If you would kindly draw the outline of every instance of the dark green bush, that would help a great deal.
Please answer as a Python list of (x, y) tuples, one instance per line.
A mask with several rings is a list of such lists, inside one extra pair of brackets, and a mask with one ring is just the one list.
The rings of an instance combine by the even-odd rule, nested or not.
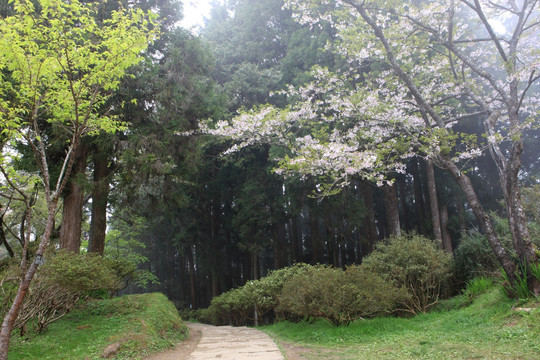
[(394, 236), (377, 245), (376, 249), (364, 260), (363, 264), (367, 270), (380, 275), (387, 279), (395, 287), (407, 290), (407, 296), (401, 300), (401, 310), (414, 314), (427, 311), (437, 303), (443, 293), (452, 274), (452, 256), (446, 252), (438, 248), (433, 241), (423, 236), (412, 233), (399, 236)]
[(492, 250), (486, 238), (477, 231), (471, 231), (462, 236), (459, 246), (456, 249), (454, 261), (457, 279), (462, 286), (472, 279), (479, 277), (495, 277), (499, 275), (498, 263)]

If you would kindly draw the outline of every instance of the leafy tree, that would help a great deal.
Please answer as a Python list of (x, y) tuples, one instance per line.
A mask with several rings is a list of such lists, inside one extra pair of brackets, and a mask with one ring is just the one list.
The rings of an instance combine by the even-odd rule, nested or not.
[[(59, 199), (71, 173), (74, 160), (74, 155), (85, 136), (103, 131), (113, 132), (123, 128), (122, 124), (103, 107), (113, 90), (117, 88), (128, 67), (139, 61), (141, 53), (156, 36), (156, 31), (152, 29), (152, 16), (140, 10), (124, 10), (114, 11), (110, 19), (106, 20), (99, 26), (95, 18), (95, 6), (74, 1), (67, 3), (58, 0), (34, 2), (14, 0), (14, 14), (0, 20), (0, 65), (2, 90), (0, 98), (0, 130), (6, 140), (0, 161), (0, 170), (4, 176), (5, 186), (11, 187), (26, 204), (27, 212), (26, 223), (30, 223), (32, 213), (31, 194), (21, 186), (15, 175), (14, 163), (19, 156), (17, 148), (29, 148), (34, 155), (36, 172), (23, 175), (44, 192), (48, 210), (44, 233), (41, 237), (32, 263), (27, 262), (27, 251), (31, 236), (26, 236), (21, 261), (22, 276), (12, 305), (4, 318), (0, 335), (0, 359), (7, 359), (10, 334), (26, 294), (50, 240)], [(43, 130), (45, 125), (52, 126), (62, 139), (66, 149), (61, 168), (55, 173), (51, 173), (50, 162), (49, 138)]]
[[(347, 184), (353, 176), (358, 175), (382, 184), (390, 171), (404, 172), (404, 160), (416, 155), (423, 156), (449, 172), (463, 191), (499, 262), (511, 280), (515, 280), (516, 263), (499, 240), (488, 215), (481, 204), (467, 172), (469, 160), (488, 150), (495, 161), (503, 193), (515, 251), (528, 267), (538, 263), (538, 257), (528, 231), (521, 201), (519, 178), (523, 148), (523, 129), (538, 125), (538, 51), (534, 45), (538, 37), (540, 12), (537, 1), (524, 1), (517, 4), (511, 1), (484, 2), (480, 1), (406, 2), (397, 6), (394, 1), (291, 1), (286, 2), (300, 22), (315, 26), (323, 19), (332, 23), (338, 31), (339, 40), (333, 43), (334, 50), (346, 57), (350, 66), (335, 74), (322, 67), (314, 69), (314, 81), (304, 86), (289, 89), (285, 94), (298, 100), (284, 109), (269, 106), (239, 115), (232, 123), (218, 122), (216, 128), (206, 130), (211, 133), (229, 136), (240, 141), (230, 151), (261, 142), (269, 142), (289, 148), (290, 154), (282, 159), (277, 171), (284, 174), (299, 173), (305, 176), (325, 174), (331, 179), (331, 186)], [(457, 130), (456, 126), (473, 120), (480, 121), (485, 130), (481, 137)], [(540, 283), (530, 275), (528, 281), (535, 293), (540, 293)], [(497, 29), (493, 24), (504, 20), (503, 28)]]

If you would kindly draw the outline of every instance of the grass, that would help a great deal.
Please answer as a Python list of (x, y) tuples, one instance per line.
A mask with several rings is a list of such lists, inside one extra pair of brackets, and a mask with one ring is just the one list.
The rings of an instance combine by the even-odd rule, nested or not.
[(120, 349), (114, 359), (138, 359), (148, 353), (168, 347), (176, 343), (187, 335), (187, 328), (180, 318), (173, 304), (169, 302), (164, 295), (157, 293), (152, 294), (130, 295), (108, 300), (96, 300), (91, 302), (83, 308), (73, 311), (62, 319), (52, 324), (41, 335), (30, 332), (30, 336), (22, 337), (13, 332), (9, 355), (10, 360), (28, 360), (33, 359), (48, 360), (58, 359), (81, 360), (102, 359), (101, 355), (108, 345), (116, 343), (120, 344)]
[(511, 310), (514, 303), (506, 298), (499, 289), (493, 288), (482, 294), (477, 296), (471, 305), (463, 306), (470, 302), (465, 294), (442, 303), (438, 310), (409, 319), (387, 317), (354, 322), (349, 327), (335, 327), (324, 321), (318, 321), (312, 324), (283, 322), (262, 328), (279, 341), (291, 342), (309, 349), (303, 356), (308, 359), (344, 360), (373, 359), (540, 359), (540, 305), (538, 300), (520, 306), (534, 308), (531, 312)]

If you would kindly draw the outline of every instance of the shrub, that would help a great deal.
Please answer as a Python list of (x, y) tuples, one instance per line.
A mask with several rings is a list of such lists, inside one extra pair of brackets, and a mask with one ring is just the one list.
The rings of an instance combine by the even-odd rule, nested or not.
[(437, 247), (432, 240), (420, 235), (412, 233), (399, 236), (394, 236), (379, 244), (371, 254), (365, 258), (363, 264), (367, 270), (385, 277), (396, 287), (405, 289), (408, 295), (401, 300), (402, 310), (414, 314), (427, 311), (438, 302), (452, 273), (452, 259), (451, 255)]
[[(109, 292), (115, 291), (122, 286), (123, 280), (117, 274), (112, 262), (105, 260), (100, 255), (88, 254), (80, 255), (64, 251), (59, 251), (55, 254), (47, 253), (45, 264), (38, 269), (22, 306), (14, 327), (20, 329), (22, 333), (26, 332), (28, 322), (32, 320), (35, 325), (35, 331), (40, 332), (49, 324), (59, 319), (68, 313), (80, 299), (95, 291), (103, 290)], [(14, 266), (3, 273), (1, 307), (2, 316), (6, 313), (14, 298), (20, 278), (20, 270)]]
[(493, 277), (497, 275), (499, 270), (497, 260), (485, 236), (475, 230), (467, 233), (462, 237), (460, 243), (455, 252), (455, 264), (456, 274), (461, 286), (471, 280), (478, 277)]
[(278, 311), (279, 299), (284, 282), (295, 274), (302, 271), (310, 266), (305, 264), (297, 264), (292, 266), (270, 272), (267, 276), (258, 280), (248, 281), (245, 285), (222, 294), (220, 296), (213, 298), (210, 307), (202, 310), (197, 314), (200, 321), (217, 325), (229, 324), (238, 325), (244, 325), (255, 320), (255, 310), (259, 319), (266, 313), (272, 312), (283, 318), (285, 316)]
[(280, 310), (293, 315), (307, 319), (312, 318), (322, 318), (337, 326), (344, 324), (346, 325), (359, 318), (384, 314), (392, 311), (398, 300), (406, 296), (406, 292), (385, 283), (384, 279), (360, 266), (349, 267), (345, 273), (343, 270), (321, 265), (307, 268), (302, 272), (296, 274), (285, 282), (280, 299)]

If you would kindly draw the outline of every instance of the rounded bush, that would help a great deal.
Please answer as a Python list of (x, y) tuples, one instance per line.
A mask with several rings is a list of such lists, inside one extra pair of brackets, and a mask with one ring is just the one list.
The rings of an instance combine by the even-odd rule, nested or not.
[(452, 255), (438, 248), (433, 241), (423, 236), (412, 233), (399, 236), (393, 236), (378, 244), (373, 252), (364, 259), (363, 265), (368, 270), (384, 277), (394, 286), (405, 290), (407, 294), (405, 298), (401, 299), (401, 310), (414, 314), (425, 312), (438, 302), (445, 289), (452, 274), (453, 268)]

